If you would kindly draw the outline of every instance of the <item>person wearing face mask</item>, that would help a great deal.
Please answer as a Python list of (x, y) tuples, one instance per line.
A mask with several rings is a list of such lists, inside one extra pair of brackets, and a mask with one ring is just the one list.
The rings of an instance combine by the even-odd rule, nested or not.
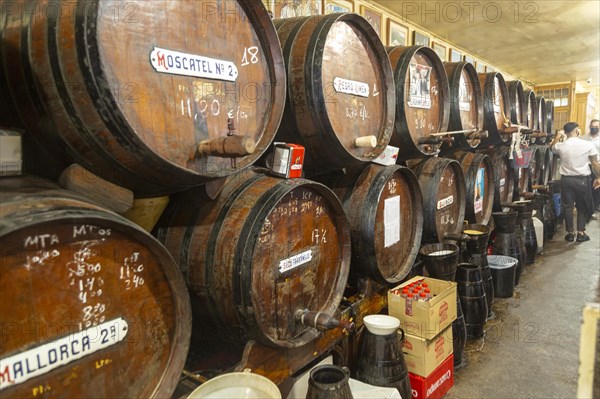
[[(561, 200), (564, 207), (566, 231), (565, 240), (582, 242), (591, 240), (585, 232), (585, 226), (590, 219), (594, 211), (592, 189), (600, 188), (600, 179), (595, 179), (592, 185), (590, 165), (596, 176), (600, 176), (600, 164), (596, 147), (591, 142), (579, 139), (580, 131), (578, 124), (574, 122), (570, 122), (564, 125), (564, 133), (557, 134), (551, 144), (552, 151), (560, 156), (561, 160), (560, 172), (561, 176)], [(577, 236), (574, 235), (573, 207), (577, 206)]]
[[(599, 153), (598, 158), (600, 162), (600, 133), (599, 135), (600, 121), (597, 119), (593, 119), (590, 123), (589, 127), (590, 133), (586, 138), (594, 144), (598, 153)], [(595, 220), (599, 219), (598, 218), (598, 213), (600, 210), (600, 190), (593, 190), (594, 208), (595, 214), (591, 217)], [(592, 176), (595, 178), (599, 178), (600, 176), (592, 172)]]

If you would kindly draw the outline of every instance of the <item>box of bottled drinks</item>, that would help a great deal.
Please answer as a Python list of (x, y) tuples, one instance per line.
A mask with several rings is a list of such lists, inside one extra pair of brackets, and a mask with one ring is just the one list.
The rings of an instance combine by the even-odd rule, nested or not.
[(421, 276), (417, 276), (388, 291), (388, 313), (400, 320), (401, 326), (405, 333), (427, 339), (432, 339), (455, 320), (457, 316), (456, 283), (449, 281), (439, 280)]
[(404, 356), (408, 371), (414, 374), (425, 377), (435, 370), (445, 359), (453, 353), (453, 343), (452, 326), (450, 325), (432, 339), (430, 340), (409, 334), (405, 334), (405, 337), (402, 350), (403, 350)]

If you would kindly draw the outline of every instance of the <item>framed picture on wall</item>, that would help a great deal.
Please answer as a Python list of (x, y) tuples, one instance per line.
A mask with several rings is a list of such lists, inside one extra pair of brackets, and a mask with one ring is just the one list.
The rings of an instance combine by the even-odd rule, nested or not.
[(424, 34), (421, 33), (417, 31), (413, 31), (413, 45), (428, 46), (430, 42), (430, 38)]
[(485, 65), (484, 63), (480, 61), (476, 61), (475, 67), (478, 74), (479, 73), (485, 73)]
[(325, 14), (337, 13), (348, 12), (354, 12), (354, 4), (352, 0), (323, 0), (323, 9)]
[(372, 26), (381, 38), (381, 32), (382, 14), (370, 8), (365, 6), (361, 6), (361, 14)]
[(278, 19), (281, 18), (288, 18), (305, 16), (318, 15), (323, 14), (323, 4), (322, 0), (268, 0), (268, 8), (273, 14), (274, 18)]
[(448, 61), (447, 60), (446, 53), (447, 47), (437, 42), (433, 42), (432, 48), (437, 55), (438, 55), (442, 62)]
[(408, 27), (405, 26), (393, 20), (388, 18), (387, 21), (387, 42), (388, 46), (408, 46)]
[(465, 53), (464, 57), (464, 61), (467, 62), (468, 62), (474, 65), (475, 61), (473, 57), (469, 55), (466, 55)]
[(460, 62), (462, 61), (463, 53), (455, 49), (450, 49), (450, 61), (453, 62)]

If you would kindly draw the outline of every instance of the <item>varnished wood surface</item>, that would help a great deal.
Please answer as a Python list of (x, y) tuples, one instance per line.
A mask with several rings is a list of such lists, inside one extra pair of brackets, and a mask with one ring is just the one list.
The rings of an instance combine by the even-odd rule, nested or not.
[(510, 121), (510, 105), (508, 91), (503, 75), (496, 72), (491, 73), (479, 74), (480, 83), (483, 91), (484, 111), (484, 127), (488, 132), (488, 137), (482, 141), (482, 145), (488, 146), (510, 142), (510, 135), (502, 134), (505, 128), (504, 124)]
[[(434, 51), (427, 47), (417, 46), (406, 47), (402, 46), (388, 47), (388, 52), (394, 73), (394, 79), (397, 93), (396, 118), (393, 135), (390, 144), (400, 148), (398, 159), (402, 160), (425, 155), (431, 155), (439, 152), (439, 145), (420, 144), (418, 140), (432, 134), (447, 131), (450, 114), (450, 92), (447, 75), (442, 62)], [(416, 78), (415, 74), (416, 68), (430, 69), (427, 89), (421, 87), (421, 83)], [(411, 98), (418, 98), (423, 95), (430, 98), (430, 106), (417, 106)]]
[[(452, 131), (476, 129), (482, 130), (484, 125), (484, 112), (481, 85), (476, 71), (472, 64), (465, 62), (458, 63), (444, 63), (444, 67), (447, 73), (450, 87), (450, 117), (448, 130)], [(455, 151), (461, 149), (465, 150), (477, 148), (481, 141), (479, 138), (468, 138), (463, 134), (453, 135), (454, 140), (451, 147), (445, 143), (442, 147), (448, 151)]]
[[(496, 183), (494, 167), (492, 159), (486, 155), (481, 153), (477, 154), (469, 152), (463, 152), (455, 155), (456, 158), (461, 164), (465, 178), (466, 186), (466, 200), (465, 217), (470, 223), (487, 224), (491, 217), (495, 193), (495, 187)], [(476, 185), (478, 173), (483, 173), (483, 191), (480, 187)]]
[(489, 156), (492, 160), (494, 166), (495, 186), (495, 193), (493, 203), (493, 210), (498, 212), (502, 211), (501, 203), (511, 202), (513, 198), (513, 193), (516, 179), (515, 175), (515, 171), (512, 167), (508, 155), (509, 147), (498, 147), (500, 148), (489, 150), (480, 151)]
[[(422, 194), (416, 178), (410, 169), (398, 165), (383, 166), (370, 163), (370, 164), (349, 169), (345, 174), (337, 173), (324, 176), (321, 181), (331, 188), (342, 202), (350, 223), (352, 238), (352, 270), (375, 279), (380, 282), (390, 284), (397, 283), (407, 275), (411, 268), (417, 255), (421, 240), (423, 225)], [(393, 212), (391, 202), (398, 200), (398, 215)], [(389, 241), (386, 246), (386, 236)]]
[[(315, 338), (318, 332), (297, 322), (295, 315), (298, 310), (307, 310), (333, 314), (341, 301), (350, 266), (350, 231), (342, 206), (331, 190), (320, 184), (302, 179), (282, 179), (270, 177), (258, 172), (248, 170), (231, 177), (215, 201), (208, 199), (202, 189), (193, 190), (173, 199), (164, 216), (158, 235), (178, 262), (191, 291), (194, 315), (197, 321), (206, 321), (215, 325), (222, 336), (233, 341), (255, 340), (267, 345), (285, 347), (295, 347), (303, 345)], [(305, 256), (304, 260), (285, 270), (282, 265), (300, 256)]]
[[(0, 356), (3, 360), (3, 383), (13, 381), (14, 385), (2, 389), (2, 396), (11, 397), (113, 398), (118, 397), (169, 397), (175, 388), (187, 354), (191, 328), (191, 309), (184, 281), (173, 259), (153, 237), (125, 219), (39, 178), (3, 178), (0, 182), (0, 302), (0, 319), (3, 335), (0, 345)], [(6, 364), (7, 357), (32, 351), (26, 362)], [(114, 340), (117, 335), (123, 339), (94, 352), (89, 348)], [(37, 371), (41, 374), (26, 381), (18, 380)], [(68, 343), (57, 347), (59, 339), (68, 339)], [(81, 359), (72, 360), (83, 352), (87, 352)], [(105, 325), (102, 331), (93, 327)]]
[(525, 124), (527, 119), (526, 117), (527, 109), (527, 102), (524, 94), (523, 83), (519, 80), (507, 82), (510, 105), (510, 118), (513, 123), (518, 124)]
[(430, 158), (423, 161), (412, 169), (418, 178), (424, 201), (423, 206), (424, 222), (422, 243), (435, 243), (442, 242), (446, 234), (460, 233), (464, 221), (466, 200), (466, 193), (465, 178), (460, 164), (454, 160), (443, 158)]
[[(330, 14), (328, 15), (275, 20), (284, 56), (288, 79), (288, 94), (285, 112), (277, 137), (278, 141), (297, 143), (306, 146), (305, 171), (309, 176), (373, 160), (386, 148), (391, 136), (396, 101), (391, 66), (383, 45), (370, 24), (362, 17), (356, 14)], [(342, 90), (336, 84), (340, 79), (359, 83), (366, 88), (365, 96)], [(361, 148), (354, 145), (356, 138), (373, 134), (377, 139), (376, 148)]]
[[(63, 164), (74, 160), (103, 178), (143, 194), (154, 194), (175, 191), (235, 172), (253, 163), (270, 145), (280, 121), (285, 101), (286, 78), (281, 51), (273, 25), (263, 5), (258, 1), (197, 2), (190, 0), (117, 3), (78, 1), (63, 7), (53, 18), (43, 18), (27, 12), (27, 7), (52, 10), (61, 5), (47, 0), (36, 2), (15, 1), (15, 12), (6, 14), (1, 34), (2, 68), (10, 87), (10, 95), (25, 127)], [(228, 118), (233, 118), (236, 134), (250, 136), (258, 145), (253, 154), (235, 159), (199, 155), (196, 150), (200, 141), (228, 135)], [(191, 70), (216, 73), (216, 67), (223, 65), (223, 71), (233, 64), (239, 72), (234, 82), (221, 77), (189, 76)], [(208, 57), (218, 61), (212, 64), (194, 57)], [(167, 51), (189, 54), (178, 59)], [(153, 65), (162, 61), (163, 70), (157, 71)], [(166, 73), (178, 66), (178, 74)]]

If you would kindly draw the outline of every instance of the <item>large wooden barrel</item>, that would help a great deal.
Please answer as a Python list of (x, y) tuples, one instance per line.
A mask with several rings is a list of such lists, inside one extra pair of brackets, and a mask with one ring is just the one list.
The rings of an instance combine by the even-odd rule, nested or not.
[(512, 123), (517, 124), (525, 124), (527, 119), (526, 113), (527, 111), (527, 102), (525, 98), (524, 92), (523, 85), (520, 80), (515, 80), (507, 83), (507, 85), (510, 103), (510, 118)]
[[(554, 132), (554, 102), (552, 101), (547, 101), (546, 104), (546, 116), (545, 121), (546, 127), (546, 131), (548, 135), (552, 135)], [(546, 137), (543, 142), (544, 143), (551, 141)]]
[(279, 347), (298, 347), (315, 338), (318, 333), (316, 329), (302, 324), (298, 318), (298, 312), (307, 310), (333, 316), (342, 298), (350, 267), (351, 251), (350, 230), (342, 205), (332, 191), (323, 185), (303, 179), (276, 179), (251, 170), (231, 177), (215, 201), (207, 200), (202, 189), (193, 189), (173, 200), (165, 214), (158, 235), (179, 263), (190, 290), (195, 321), (215, 325), (220, 337), (234, 341), (255, 340), (267, 345)]
[(189, 298), (184, 281), (176, 264), (165, 248), (150, 235), (132, 223), (44, 180), (17, 177), (0, 179), (0, 302), (0, 320), (3, 335), (0, 344), (1, 373), (0, 388), (6, 397), (29, 397), (44, 394), (54, 397), (74, 398), (78, 397), (101, 398), (132, 397), (163, 398), (172, 396), (185, 361), (190, 340), (191, 314)]
[[(481, 87), (477, 73), (473, 65), (467, 62), (460, 62), (458, 63), (444, 63), (444, 67), (448, 76), (450, 92), (450, 113), (448, 130), (453, 131), (483, 129), (484, 122), (483, 101)], [(443, 143), (442, 150), (447, 151), (462, 149), (474, 149), (478, 147), (481, 142), (477, 133), (468, 135), (462, 134), (453, 135), (454, 141), (450, 147), (447, 143)]]
[[(288, 96), (284, 115), (276, 140), (301, 144), (306, 147), (304, 169), (308, 176), (370, 161), (378, 157), (388, 145), (392, 132), (396, 100), (391, 67), (384, 47), (376, 32), (364, 18), (356, 14), (348, 13), (285, 19), (275, 21), (284, 56), (288, 80)], [(374, 146), (357, 144), (357, 139), (367, 136), (372, 139)]]
[(503, 75), (497, 72), (491, 72), (493, 73), (479, 74), (480, 83), (482, 87), (484, 108), (484, 129), (488, 131), (488, 137), (482, 140), (482, 146), (489, 146), (511, 142), (511, 135), (507, 133), (507, 126), (510, 122), (510, 104), (508, 90)]
[(493, 209), (496, 213), (502, 211), (502, 207), (501, 204), (511, 202), (513, 198), (515, 183), (515, 170), (512, 166), (509, 157), (509, 147), (497, 147), (499, 148), (484, 151), (492, 160), (494, 167), (495, 185), (493, 205)]
[(549, 146), (545, 145), (537, 145), (538, 157), (538, 162), (537, 169), (538, 171), (537, 184), (546, 185), (550, 179), (551, 166), (553, 158), (553, 154)]
[(525, 197), (523, 193), (527, 193), (532, 192), (532, 187), (531, 189), (533, 177), (532, 172), (530, 168), (515, 168), (515, 174), (516, 180), (514, 197), (517, 198)]
[(432, 157), (416, 165), (413, 170), (417, 176), (423, 197), (423, 216), (424, 222), (422, 243), (435, 243), (442, 242), (446, 234), (454, 234), (460, 232), (464, 221), (466, 200), (466, 190), (464, 174), (458, 161), (445, 158)]
[(342, 202), (350, 223), (352, 242), (352, 269), (369, 276), (383, 283), (395, 284), (402, 280), (412, 268), (420, 246), (423, 224), (422, 194), (415, 175), (410, 169), (397, 165), (385, 167), (371, 163), (365, 167), (361, 166), (349, 169), (345, 174), (331, 174), (324, 178), (323, 182), (332, 189)]
[[(175, 191), (234, 173), (252, 164), (270, 145), (282, 117), (285, 100), (286, 79), (281, 50), (274, 27), (264, 6), (258, 1), (197, 2), (192, 0), (122, 3), (76, 1), (67, 8), (52, 0), (37, 1), (34, 9), (47, 10), (48, 17), (36, 18), (28, 12), (24, 1), (11, 13), (5, 13), (0, 35), (1, 70), (10, 86), (10, 93), (25, 128), (65, 165), (75, 161), (100, 176), (144, 195)], [(200, 143), (209, 145), (199, 150)]]
[(428, 47), (416, 46), (407, 47), (400, 46), (396, 47), (388, 47), (388, 52), (394, 73), (394, 79), (397, 93), (396, 114), (393, 134), (389, 144), (400, 148), (398, 157), (399, 161), (438, 153), (442, 142), (429, 139), (430, 135), (447, 131), (450, 114), (450, 95), (447, 75), (442, 62), (434, 51)]
[(524, 90), (524, 99), (526, 104), (525, 107), (525, 119), (524, 123), (530, 130), (534, 131), (536, 128), (537, 110), (535, 94), (532, 90)]
[[(536, 121), (536, 130), (543, 134), (548, 134), (547, 127), (548, 129), (547, 122), (547, 112), (546, 101), (543, 96), (537, 96), (536, 99), (537, 116)], [(542, 144), (546, 141), (545, 137), (538, 137), (534, 142), (537, 144)]]
[(466, 198), (465, 219), (472, 223), (487, 224), (491, 217), (495, 192), (495, 178), (494, 165), (492, 159), (488, 156), (482, 153), (462, 152), (454, 154), (455, 159), (460, 163), (464, 174), (466, 186)]

